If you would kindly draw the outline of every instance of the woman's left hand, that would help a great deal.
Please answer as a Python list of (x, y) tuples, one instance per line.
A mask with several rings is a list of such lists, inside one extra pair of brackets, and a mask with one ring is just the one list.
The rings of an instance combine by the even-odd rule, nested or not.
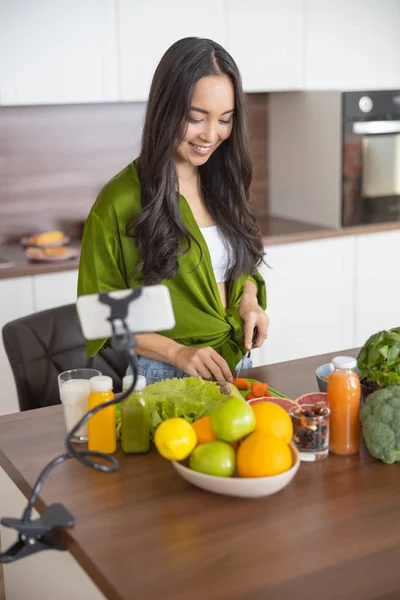
[[(248, 294), (244, 294), (239, 306), (239, 315), (242, 319), (244, 324), (244, 344), (247, 350), (252, 348), (261, 347), (267, 337), (269, 324), (269, 318), (266, 313), (258, 304), (257, 299), (255, 296)], [(258, 329), (258, 336), (253, 346), (252, 344), (252, 340), (254, 328), (256, 325)]]

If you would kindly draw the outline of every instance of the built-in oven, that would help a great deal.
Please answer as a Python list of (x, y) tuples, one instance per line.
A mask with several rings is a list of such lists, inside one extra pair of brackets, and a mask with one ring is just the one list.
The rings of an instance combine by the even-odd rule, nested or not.
[(400, 89), (391, 91), (347, 92), (342, 94), (343, 145), (342, 150), (342, 218), (344, 226), (400, 220)]
[(347, 92), (323, 91), (289, 92), (271, 93), (269, 97), (268, 154), (269, 211), (271, 215), (298, 220), (328, 227), (339, 227), (400, 220), (400, 90), (386, 90)]

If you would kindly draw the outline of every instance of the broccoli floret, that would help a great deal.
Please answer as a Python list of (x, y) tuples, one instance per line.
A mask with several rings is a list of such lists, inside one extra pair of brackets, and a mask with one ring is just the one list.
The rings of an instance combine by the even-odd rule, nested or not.
[(400, 385), (393, 385), (377, 391), (368, 396), (365, 403), (362, 407), (360, 413), (360, 417), (364, 439), (369, 453), (374, 457), (388, 464), (400, 461)]
[(395, 411), (399, 411), (400, 413), (400, 397), (395, 397), (388, 401), (390, 405)]

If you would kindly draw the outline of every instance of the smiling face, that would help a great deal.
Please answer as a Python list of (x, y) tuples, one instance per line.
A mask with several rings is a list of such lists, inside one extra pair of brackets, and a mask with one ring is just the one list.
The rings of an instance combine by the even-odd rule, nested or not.
[(201, 78), (196, 85), (192, 99), (187, 127), (183, 138), (177, 149), (176, 158), (178, 166), (198, 167), (204, 164), (220, 144), (230, 136), (232, 129), (235, 100), (233, 85), (229, 77), (223, 75), (219, 76), (209, 76)]

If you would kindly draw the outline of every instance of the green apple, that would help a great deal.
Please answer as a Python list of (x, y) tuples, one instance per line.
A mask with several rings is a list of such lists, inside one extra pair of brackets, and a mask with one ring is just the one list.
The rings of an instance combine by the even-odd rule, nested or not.
[(238, 398), (234, 396), (230, 396), (218, 403), (211, 411), (209, 415), (212, 429), (217, 438), (226, 442), (232, 442), (237, 441), (252, 432), (255, 428), (255, 417), (252, 407), (242, 398)]
[(226, 477), (232, 477), (235, 471), (235, 450), (228, 444), (221, 441), (214, 441), (201, 444), (195, 448), (190, 456), (189, 463), (189, 467), (193, 470), (202, 473), (210, 475)]

